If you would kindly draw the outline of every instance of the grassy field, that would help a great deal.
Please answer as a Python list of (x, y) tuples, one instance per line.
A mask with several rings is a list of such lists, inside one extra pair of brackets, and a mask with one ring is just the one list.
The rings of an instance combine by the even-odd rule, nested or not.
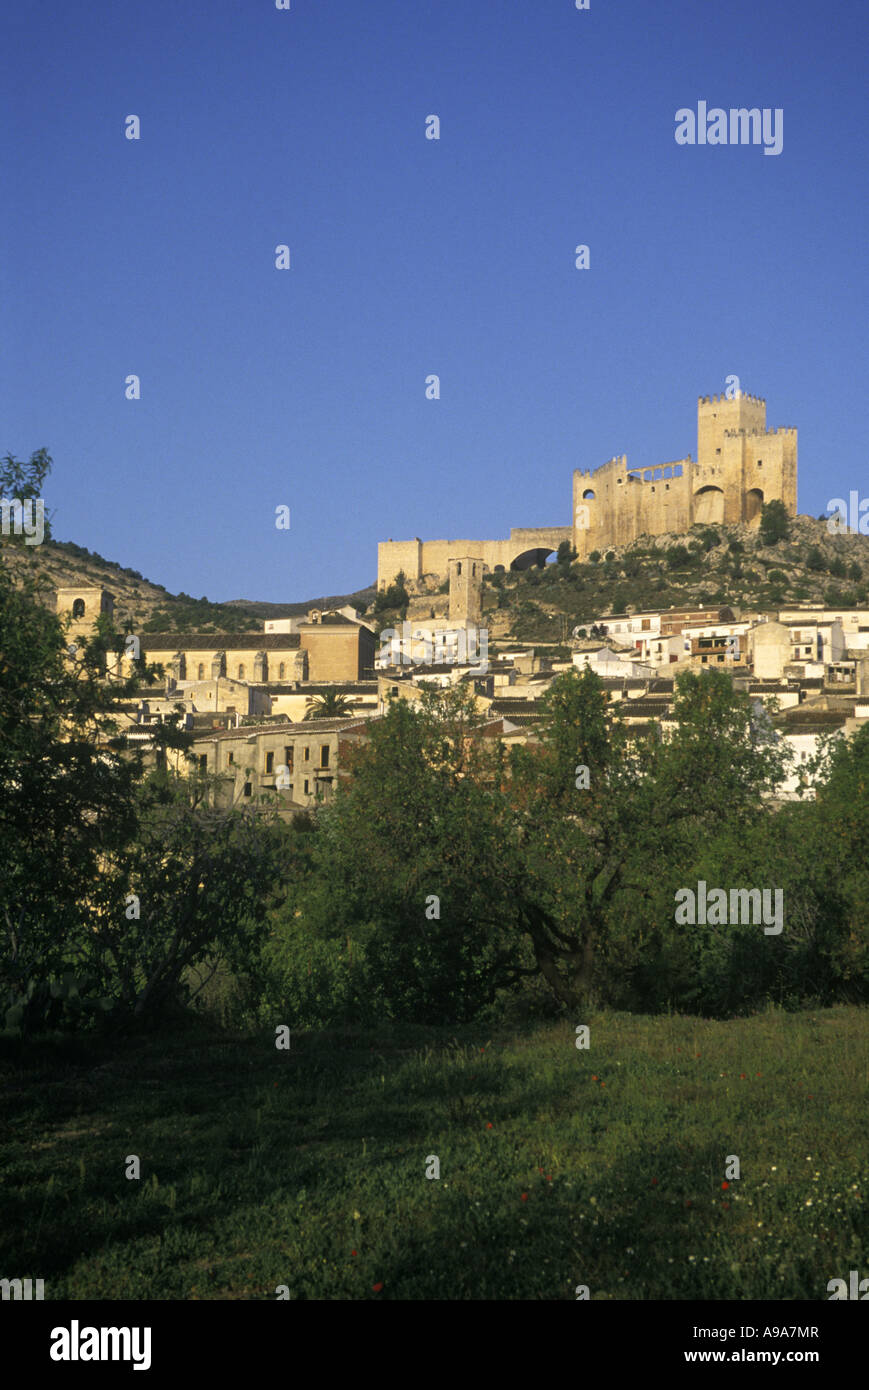
[[(228, 1038), (200, 1025), (158, 1038), (134, 1039), (99, 1052), (43, 1046), (0, 1058), (3, 1101), (0, 1276), (45, 1278), (45, 1298), (273, 1299), (282, 1284), (293, 1299), (574, 1299), (581, 1283), (594, 1299), (825, 1299), (830, 1278), (867, 1275), (867, 1022), (865, 1010), (839, 1008), (810, 1013), (771, 1013), (729, 1022), (606, 1014), (591, 1019), (591, 1050), (577, 1050), (573, 1027), (561, 1023), (489, 1038), (476, 1030), (394, 1030), (375, 1035), (293, 1035), (290, 1051), (276, 1051), (273, 1037)], [(724, 1187), (726, 1156), (739, 1156), (742, 1176)], [(125, 1179), (125, 1159), (133, 1153), (141, 1158), (141, 1180)], [(440, 1179), (424, 1176), (429, 1155), (440, 1158)]]

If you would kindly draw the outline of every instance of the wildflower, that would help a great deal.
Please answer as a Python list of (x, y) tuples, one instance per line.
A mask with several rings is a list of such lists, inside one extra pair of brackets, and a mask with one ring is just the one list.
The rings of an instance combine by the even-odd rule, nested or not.
[(651, 1185), (657, 1185), (658, 1181), (657, 1177), (653, 1177), (651, 1181)]
[(528, 1194), (526, 1193), (522, 1193), (521, 1196), (521, 1200), (524, 1202), (528, 1200)]
[(721, 1186), (722, 1190), (727, 1190), (730, 1185), (728, 1181), (722, 1181)]
[(383, 1281), (376, 1283), (372, 1286), (372, 1291), (376, 1292), (380, 1292), (384, 1286)]
[(493, 1126), (492, 1122), (487, 1122), (486, 1128), (488, 1129), (492, 1129), (494, 1127)]
[(357, 1252), (354, 1248), (350, 1253), (351, 1253), (351, 1257), (355, 1257), (357, 1256)]

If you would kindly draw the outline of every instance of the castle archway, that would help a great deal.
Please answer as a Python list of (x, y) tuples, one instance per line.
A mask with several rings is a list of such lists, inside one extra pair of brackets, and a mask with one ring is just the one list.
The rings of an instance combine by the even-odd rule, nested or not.
[(555, 554), (555, 548), (534, 548), (522, 552), (513, 559), (510, 566), (510, 570), (526, 570), (536, 566), (542, 567), (545, 563), (548, 556)]
[(750, 489), (745, 496), (744, 512), (746, 522), (750, 525), (759, 526), (761, 511), (764, 504), (764, 495), (762, 489)]
[(722, 489), (712, 486), (700, 488), (694, 495), (694, 524), (724, 523), (724, 493)]

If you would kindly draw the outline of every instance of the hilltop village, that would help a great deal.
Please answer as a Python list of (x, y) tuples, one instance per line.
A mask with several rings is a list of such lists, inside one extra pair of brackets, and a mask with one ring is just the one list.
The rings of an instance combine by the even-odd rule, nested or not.
[[(698, 402), (698, 457), (631, 474), (624, 457), (574, 477), (574, 523), (571, 527), (515, 530), (510, 541), (380, 543), (377, 604), (366, 614), (349, 604), (296, 617), (266, 619), (261, 632), (146, 632), (132, 639), (114, 674), (128, 673), (135, 657), (157, 666), (163, 676), (122, 709), (129, 741), (147, 749), (159, 724), (174, 718), (192, 735), (196, 767), (219, 778), (225, 803), (278, 806), (286, 818), (310, 810), (332, 796), (351, 750), (396, 699), (418, 701), (424, 687), (463, 682), (471, 689), (480, 718), (479, 735), (505, 744), (534, 742), (541, 715), (540, 701), (561, 671), (591, 669), (600, 677), (608, 699), (629, 727), (665, 735), (671, 725), (676, 675), (713, 666), (727, 672), (794, 755), (792, 776), (779, 793), (784, 799), (800, 795), (800, 772), (825, 734), (851, 735), (869, 716), (869, 605), (808, 603), (746, 609), (722, 600), (638, 611), (629, 605), (603, 610), (555, 643), (517, 641), (503, 622), (490, 650), (488, 623), (502, 614), (485, 613), (484, 583), (543, 562), (558, 544), (570, 564), (601, 548), (717, 523), (757, 530), (765, 502), (778, 498), (790, 518), (796, 515), (796, 430), (766, 431), (764, 401), (739, 394), (733, 399), (705, 397)], [(67, 619), (72, 643), (113, 613), (113, 596), (106, 588), (68, 587), (56, 590), (57, 613)], [(378, 618), (396, 582), (403, 592), (400, 620), (384, 626)]]

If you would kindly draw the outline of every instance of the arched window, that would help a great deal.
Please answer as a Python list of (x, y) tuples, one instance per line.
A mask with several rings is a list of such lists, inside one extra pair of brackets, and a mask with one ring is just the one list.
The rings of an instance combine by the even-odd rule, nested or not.
[(586, 489), (582, 495), (584, 500), (595, 500), (595, 495), (593, 489)]
[(204, 663), (199, 662), (198, 666), (197, 677), (200, 680), (204, 679), (204, 674), (205, 670)]
[(285, 663), (279, 663), (278, 672), (278, 679), (285, 679)]
[(72, 608), (72, 618), (77, 619), (84, 617), (85, 613), (85, 603), (83, 599), (78, 598), (74, 600)]
[(245, 668), (244, 664), (240, 664), (238, 668), (238, 680), (245, 680)]
[(457, 575), (461, 575), (462, 571), (462, 564), (460, 560), (457, 564)]

